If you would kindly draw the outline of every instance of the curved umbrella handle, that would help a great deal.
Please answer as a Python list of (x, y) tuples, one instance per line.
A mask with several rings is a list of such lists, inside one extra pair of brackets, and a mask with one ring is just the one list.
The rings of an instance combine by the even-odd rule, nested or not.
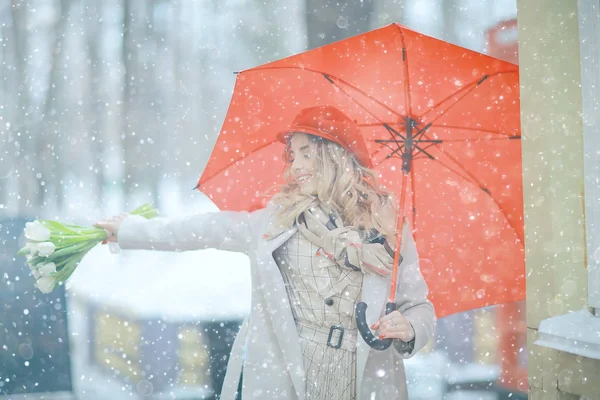
[[(369, 326), (366, 321), (366, 314), (367, 304), (363, 302), (359, 302), (356, 306), (356, 321), (358, 330), (366, 343), (372, 348), (376, 350), (386, 350), (392, 343), (393, 339), (385, 339), (381, 340), (375, 337), (372, 333)], [(393, 301), (386, 304), (386, 309), (385, 313), (386, 315), (397, 309), (396, 305)]]

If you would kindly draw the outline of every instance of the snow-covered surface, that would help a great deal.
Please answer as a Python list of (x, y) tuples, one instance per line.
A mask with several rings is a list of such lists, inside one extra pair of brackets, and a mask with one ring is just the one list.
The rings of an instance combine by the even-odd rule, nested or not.
[(534, 344), (594, 359), (600, 359), (600, 317), (591, 314), (587, 309), (581, 310), (549, 318), (542, 321), (538, 331), (538, 338)]
[(471, 383), (478, 382), (495, 382), (500, 375), (500, 369), (499, 365), (484, 365), (476, 363), (464, 364), (454, 365), (448, 369), (447, 378), (448, 383), (453, 384), (458, 384), (467, 382)]
[(221, 251), (212, 249), (178, 253), (141, 250), (123, 250), (117, 254), (111, 254), (106, 246), (97, 246), (88, 253), (71, 278), (67, 286), (68, 290), (74, 295), (124, 312), (128, 315), (143, 318), (160, 318), (166, 321), (173, 321), (241, 319), (250, 311), (250, 267), (248, 258), (244, 254)]
[(0, 399), (21, 400), (76, 400), (77, 398), (73, 393), (65, 392), (48, 392), (44, 393), (38, 393), (24, 394), (12, 395), (8, 396), (0, 395)]
[(409, 398), (415, 400), (442, 399), (444, 395), (446, 387), (446, 377), (449, 366), (449, 361), (444, 352), (433, 352), (425, 354), (418, 353), (413, 357), (404, 361)]

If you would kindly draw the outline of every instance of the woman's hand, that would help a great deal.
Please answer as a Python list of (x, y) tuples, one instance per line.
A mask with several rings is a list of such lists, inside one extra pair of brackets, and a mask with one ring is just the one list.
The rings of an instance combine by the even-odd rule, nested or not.
[(103, 245), (109, 242), (118, 242), (118, 232), (121, 225), (123, 221), (129, 214), (124, 212), (117, 215), (107, 219), (97, 222), (92, 226), (104, 229), (107, 233), (107, 239), (102, 242)]
[(405, 317), (398, 311), (396, 310), (380, 318), (376, 323), (371, 326), (371, 329), (378, 330), (379, 339), (399, 339), (405, 342), (409, 342), (415, 337), (415, 333), (414, 329), (406, 317)]

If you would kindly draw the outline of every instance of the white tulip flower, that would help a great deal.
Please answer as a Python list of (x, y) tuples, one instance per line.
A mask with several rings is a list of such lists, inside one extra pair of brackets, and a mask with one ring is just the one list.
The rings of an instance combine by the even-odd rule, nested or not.
[(47, 276), (43, 276), (36, 281), (36, 286), (41, 292), (46, 293), (50, 293), (54, 288), (56, 284), (56, 279), (52, 277)]
[(32, 272), (37, 272), (37, 265), (36, 265), (29, 263), (27, 264)]
[(38, 271), (41, 276), (50, 276), (51, 274), (56, 272), (56, 266), (54, 262), (50, 262), (48, 263), (44, 263), (38, 266)]
[(55, 246), (53, 243), (49, 242), (38, 243), (37, 247), (39, 255), (42, 256), (46, 257), (52, 254), (55, 250)]
[(30, 241), (27, 241), (25, 247), (29, 249), (30, 253), (31, 256), (35, 256), (38, 251), (38, 243)]
[(27, 239), (41, 242), (46, 241), (50, 238), (51, 233), (50, 230), (45, 227), (38, 221), (31, 222), (27, 222), (25, 229), (25, 236)]

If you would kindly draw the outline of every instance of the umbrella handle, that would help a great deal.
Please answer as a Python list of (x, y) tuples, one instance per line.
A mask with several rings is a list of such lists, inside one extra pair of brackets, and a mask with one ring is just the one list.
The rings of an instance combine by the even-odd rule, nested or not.
[[(356, 321), (358, 330), (366, 343), (372, 348), (376, 350), (386, 350), (392, 343), (393, 339), (379, 339), (373, 335), (366, 321), (366, 314), (367, 304), (363, 302), (359, 302), (356, 306)], [(388, 301), (385, 312), (386, 315), (396, 310), (396, 304)]]

